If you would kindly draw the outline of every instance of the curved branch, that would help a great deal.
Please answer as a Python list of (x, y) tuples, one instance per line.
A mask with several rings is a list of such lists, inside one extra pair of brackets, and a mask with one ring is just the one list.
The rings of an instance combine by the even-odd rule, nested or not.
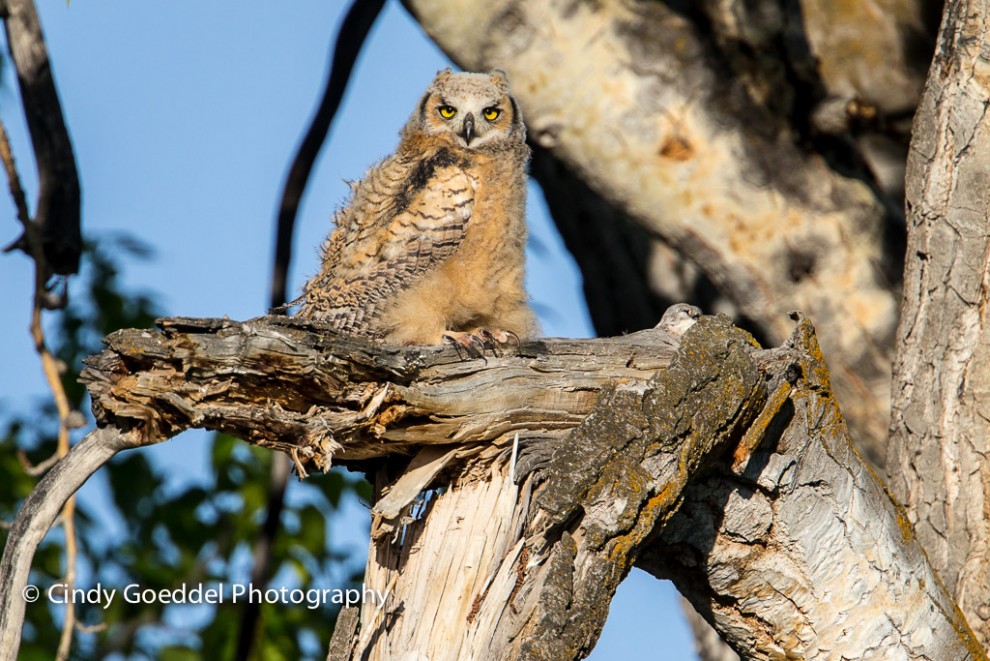
[(141, 445), (137, 435), (124, 433), (112, 426), (92, 431), (44, 476), (25, 500), (10, 531), (0, 566), (0, 661), (14, 661), (17, 657), (25, 609), (24, 590), (27, 584), (35, 551), (51, 527), (66, 501), (102, 466), (118, 452)]
[[(40, 230), (46, 261), (53, 273), (67, 275), (77, 272), (82, 248), (80, 212), (81, 200), (80, 186), (72, 144), (65, 123), (37, 12), (32, 0), (0, 0), (0, 14), (4, 19), (11, 58), (17, 71), (22, 101), (35, 155), (40, 185), (35, 220)], [(31, 253), (25, 237), (24, 235), (8, 249), (19, 248)]]

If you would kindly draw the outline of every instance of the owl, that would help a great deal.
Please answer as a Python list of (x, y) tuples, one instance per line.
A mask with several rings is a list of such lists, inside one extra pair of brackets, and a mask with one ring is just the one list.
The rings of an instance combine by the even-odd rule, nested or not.
[(397, 151), (376, 165), (353, 187), (351, 201), (335, 215), (336, 228), (323, 244), (321, 271), (305, 285), (298, 316), (330, 322), (338, 330), (402, 345), (454, 343), (476, 356), (487, 348), (536, 334), (536, 324), (524, 289), (526, 167), (529, 157), (522, 117), (504, 72), (455, 73), (448, 69), (437, 74), (401, 132)]

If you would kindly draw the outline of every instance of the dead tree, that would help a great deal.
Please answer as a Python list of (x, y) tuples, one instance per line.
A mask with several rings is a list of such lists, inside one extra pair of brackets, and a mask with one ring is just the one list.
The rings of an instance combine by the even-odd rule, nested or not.
[(787, 343), (768, 351), (723, 318), (703, 317), (681, 336), (657, 329), (606, 340), (536, 340), (500, 356), (466, 360), (449, 348), (399, 349), (345, 337), (282, 317), (248, 321), (165, 319), (159, 331), (124, 330), (107, 337), (108, 350), (90, 359), (84, 375), (100, 425), (39, 483), (14, 523), (0, 569), (0, 660), (15, 659), (25, 607), (21, 596), (34, 550), (66, 498), (116, 452), (166, 440), (190, 426), (221, 430), (290, 455), (301, 475), (336, 464), (373, 471), (376, 483), (366, 582), (390, 595), (384, 606), (343, 613), (331, 644), (331, 657), (385, 659), (413, 651), (434, 659), (499, 658), (582, 659), (595, 645), (616, 587), (634, 564), (673, 581), (701, 614), (746, 658), (985, 658), (951, 597), (928, 563), (903, 513), (852, 447), (810, 322), (800, 320)]

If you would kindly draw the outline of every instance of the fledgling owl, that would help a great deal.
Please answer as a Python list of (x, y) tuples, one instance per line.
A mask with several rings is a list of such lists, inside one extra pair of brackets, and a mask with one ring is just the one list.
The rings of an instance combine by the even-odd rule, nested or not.
[(476, 356), (477, 348), (533, 335), (537, 327), (524, 290), (526, 165), (529, 155), (521, 113), (509, 90), (506, 74), (498, 70), (490, 73), (454, 73), (448, 69), (437, 74), (400, 134), (401, 140), (395, 153), (371, 168), (363, 180), (355, 185), (350, 203), (335, 215), (336, 228), (324, 243), (321, 271), (305, 285), (299, 316), (329, 321), (341, 331), (374, 337), (398, 344), (436, 344), (452, 340)]

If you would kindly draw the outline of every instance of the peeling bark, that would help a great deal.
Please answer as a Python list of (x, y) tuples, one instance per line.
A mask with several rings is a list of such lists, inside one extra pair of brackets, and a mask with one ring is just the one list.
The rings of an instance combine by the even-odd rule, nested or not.
[(505, 441), (518, 431), (534, 442), (561, 438), (591, 411), (601, 390), (610, 384), (642, 379), (668, 364), (674, 349), (671, 338), (657, 329), (606, 340), (586, 341), (551, 339), (525, 343), (505, 358), (464, 361), (453, 348), (425, 347), (409, 350), (383, 347), (363, 338), (340, 336), (314, 322), (305, 324), (286, 317), (267, 317), (241, 323), (228, 320), (159, 319), (163, 333), (127, 329), (107, 336), (108, 351), (89, 359), (81, 380), (88, 385), (98, 419), (126, 429), (139, 427), (150, 443), (171, 437), (191, 427), (222, 431), (262, 446), (291, 453), (299, 466), (327, 470), (330, 465), (414, 453), (423, 445)]
[[(647, 379), (604, 389), (593, 411), (568, 436), (550, 444), (523, 449), (518, 465), (510, 469), (510, 456), (503, 448), (487, 448), (438, 495), (430, 497), (421, 515), (409, 521), (399, 536), (372, 542), (365, 581), (379, 590), (391, 589), (394, 607), (381, 611), (371, 606), (362, 610), (362, 637), (351, 658), (388, 659), (412, 649), (432, 659), (497, 658), (579, 659), (589, 654), (606, 620), (607, 606), (644, 541), (678, 509), (681, 491), (692, 477), (704, 469), (708, 459), (740, 435), (763, 401), (763, 382), (747, 351), (753, 348), (747, 335), (711, 318), (685, 337), (681, 358)], [(457, 623), (441, 631), (422, 626), (425, 611), (437, 622)]]

